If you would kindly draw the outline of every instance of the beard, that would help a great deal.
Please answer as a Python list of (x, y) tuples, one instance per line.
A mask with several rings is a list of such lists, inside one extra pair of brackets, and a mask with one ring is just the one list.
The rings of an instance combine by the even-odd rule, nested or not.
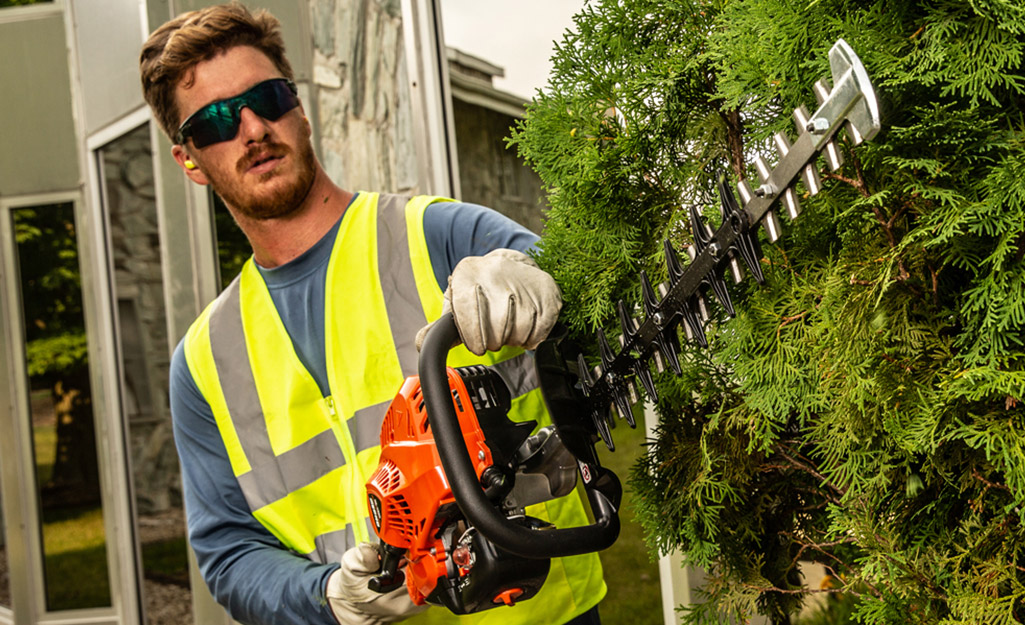
[[(271, 143), (254, 146), (237, 162), (233, 176), (220, 180), (210, 179), (211, 186), (227, 205), (232, 207), (242, 216), (259, 221), (284, 217), (298, 211), (312, 188), (316, 172), (315, 157), (309, 140), (300, 140), (296, 150), (283, 143)], [(253, 185), (243, 182), (245, 173), (259, 156), (268, 154), (275, 157), (293, 157), (287, 161), (296, 171), (280, 171), (276, 170), (259, 175)], [(278, 182), (271, 187), (270, 182)]]

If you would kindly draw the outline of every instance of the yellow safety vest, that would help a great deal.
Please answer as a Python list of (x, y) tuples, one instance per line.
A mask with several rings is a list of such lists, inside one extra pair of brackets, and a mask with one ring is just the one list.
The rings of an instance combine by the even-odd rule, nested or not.
[[(259, 271), (250, 258), (239, 275), (193, 324), (185, 339), (185, 357), (198, 389), (209, 403), (235, 476), (254, 516), (288, 548), (319, 563), (338, 562), (345, 551), (356, 543), (376, 540), (367, 520), (365, 482), (378, 466), (380, 427), (387, 408), (406, 376), (417, 374), (416, 331), (442, 314), (443, 294), (435, 279), (423, 229), (423, 212), (429, 204), (443, 198), (420, 196), (410, 198), (361, 192), (348, 208), (340, 224), (327, 269), (325, 301), (325, 340), (329, 394), (326, 398), (299, 359)], [(563, 623), (597, 604), (607, 591), (596, 553), (553, 560), (546, 585), (536, 597), (510, 608), (503, 607), (459, 618), (442, 609), (429, 610), (414, 621), (518, 624)], [(550, 423), (527, 353), (509, 348), (479, 358), (461, 347), (450, 352), (449, 365), (494, 364), (509, 384), (514, 398), (509, 418)], [(566, 528), (588, 523), (580, 496), (575, 494), (529, 508), (528, 513)]]

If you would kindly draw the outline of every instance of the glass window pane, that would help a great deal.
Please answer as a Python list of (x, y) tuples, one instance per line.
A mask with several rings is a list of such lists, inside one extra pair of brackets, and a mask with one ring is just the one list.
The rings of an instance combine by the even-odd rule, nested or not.
[(252, 254), (252, 248), (243, 232), (238, 226), (220, 197), (215, 193), (211, 193), (218, 255), (218, 264), (222, 291), (241, 271), (243, 266)]
[(30, 421), (32, 429), (43, 548), (47, 609), (58, 610), (111, 606), (111, 600), (95, 438), (73, 205), (69, 203), (13, 209), (12, 213), (19, 263), (30, 401)]
[(32, 5), (35, 4), (51, 4), (53, 0), (0, 0), (0, 9), (8, 7)]
[(104, 205), (110, 226), (118, 334), (121, 354), (121, 400), (128, 433), (138, 535), (142, 558), (146, 622), (152, 625), (159, 623), (185, 624), (191, 622), (191, 593), (189, 587), (186, 535), (178, 460), (173, 441), (168, 395), (168, 381), (170, 358), (160, 256), (160, 244), (155, 196), (153, 159), (148, 125), (144, 125), (104, 146), (100, 151)]

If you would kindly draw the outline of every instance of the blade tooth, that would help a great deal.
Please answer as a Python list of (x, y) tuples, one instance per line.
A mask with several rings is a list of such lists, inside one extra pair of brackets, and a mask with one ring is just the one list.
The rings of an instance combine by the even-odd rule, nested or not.
[(832, 89), (827, 79), (824, 78), (814, 82), (813, 89), (819, 106), (821, 106), (829, 96)]
[(750, 230), (738, 235), (735, 245), (740, 252), (741, 256), (751, 273), (759, 284), (764, 283), (764, 276), (761, 268), (760, 261), (762, 255), (759, 242), (754, 231)]
[(682, 326), (684, 330), (684, 333), (688, 341), (694, 339), (694, 335), (689, 323), (683, 323)]
[(795, 190), (792, 186), (785, 190), (783, 197), (789, 218), (794, 221), (799, 216), (801, 209), (799, 201)]
[(677, 376), (682, 375), (682, 369), (679, 358), (680, 348), (675, 330), (668, 328), (659, 332), (654, 341), (656, 347), (662, 354), (669, 366)]
[(634, 372), (638, 380), (640, 381), (646, 392), (653, 402), (657, 402), (658, 398), (652, 375), (646, 364), (643, 361), (639, 360), (634, 363)]
[(600, 355), (603, 369), (608, 370), (615, 357), (611, 347), (603, 330), (598, 330), (598, 338)]
[(695, 309), (697, 305), (692, 303), (684, 307), (683, 312), (684, 319), (687, 325), (690, 329), (693, 336), (698, 342), (701, 347), (706, 348), (708, 344), (701, 322)]
[(652, 351), (652, 357), (654, 361), (655, 367), (657, 373), (661, 373), (665, 371), (666, 364), (660, 351), (656, 349)]
[(792, 145), (787, 136), (781, 132), (778, 132), (773, 135), (773, 140), (778, 153), (781, 158), (785, 157), (789, 152)]
[(703, 294), (699, 293), (695, 296), (698, 303), (698, 312), (701, 316), (701, 323), (708, 321), (708, 303), (705, 299)]
[(742, 180), (737, 183), (738, 192), (742, 203), (745, 207), (750, 202), (754, 195), (747, 181)]
[(698, 254), (702, 251), (708, 243), (710, 239), (706, 225), (700, 214), (698, 213), (695, 205), (691, 205), (689, 208), (693, 238)]
[(732, 318), (736, 316), (735, 311), (724, 280), (716, 272), (706, 277), (712, 288), (714, 294), (718, 300), (726, 310), (727, 314)]
[(838, 147), (835, 141), (829, 141), (822, 152), (831, 171), (837, 171), (843, 163), (843, 156)]
[[(720, 177), (717, 184), (720, 200), (720, 206), (723, 224), (729, 224), (737, 236), (733, 248), (728, 251), (730, 271), (736, 284), (743, 280), (743, 274), (740, 268), (736, 250), (744, 257), (746, 263), (751, 240), (751, 234), (746, 226), (748, 218), (738, 204), (731, 190), (724, 177)], [(785, 137), (781, 134), (777, 133), (781, 141), (788, 143)], [(752, 255), (752, 262), (757, 263), (757, 258)]]
[(684, 268), (681, 262), (679, 255), (670, 241), (667, 238), (664, 242), (664, 248), (667, 266), (672, 280), (677, 281), (684, 275)]
[(592, 409), (592, 419), (596, 430), (610, 451), (615, 451), (615, 446), (611, 434), (608, 423), (610, 416), (608, 413), (609, 409), (607, 406), (604, 410)]
[(595, 383), (595, 377), (592, 376), (591, 371), (584, 358), (583, 354), (578, 354), (577, 359), (578, 369), (585, 395), (589, 395)]
[(774, 243), (781, 237), (781, 229), (778, 217), (773, 210), (769, 210), (764, 216), (762, 221), (766, 229), (766, 232), (770, 243)]
[[(640, 400), (640, 396), (635, 382), (631, 380), (626, 383), (627, 389), (629, 393), (629, 398), (631, 406), (636, 405)], [(631, 428), (636, 424), (631, 423)], [(632, 409), (629, 414), (632, 417)], [(627, 421), (632, 421), (632, 418)]]
[(657, 310), (658, 299), (645, 271), (641, 270), (640, 274), (641, 278), (642, 296), (642, 302), (645, 313), (648, 317), (653, 316)]
[(793, 118), (799, 134), (803, 134), (808, 132), (807, 126), (810, 119), (810, 115), (806, 107), (803, 105), (793, 111)]
[(669, 286), (666, 282), (661, 282), (657, 287), (657, 291), (660, 298), (665, 298), (669, 291)]
[(693, 245), (688, 245), (684, 248), (687, 254), (692, 262), (696, 259), (697, 253)]
[(736, 253), (730, 251), (728, 255), (729, 259), (728, 267), (735, 284), (739, 284), (743, 279), (743, 274)]
[(724, 176), (721, 176), (717, 182), (717, 187), (720, 200), (720, 209), (724, 223), (730, 220), (732, 215), (742, 213), (742, 208), (737, 202), (736, 198)]
[(813, 163), (806, 165), (802, 172), (802, 177), (805, 185), (810, 195), (816, 195), (821, 189), (821, 180), (817, 169)]
[(626, 385), (624, 385), (618, 389), (615, 395), (615, 406), (620, 418), (625, 419), (633, 427), (635, 425), (630, 402), (627, 393)]
[(625, 347), (626, 338), (632, 338), (637, 330), (636, 322), (629, 314), (624, 300), (619, 300), (617, 304), (617, 310), (622, 331), (621, 337), (621, 341)]
[(756, 155), (755, 161), (756, 169), (762, 183), (767, 182), (771, 174), (771, 169), (761, 155)]
[(850, 139), (853, 146), (856, 146), (860, 144), (864, 141), (864, 137), (857, 129), (853, 123), (846, 122), (844, 126)]
[[(720, 200), (719, 205), (721, 220), (723, 224), (728, 223), (733, 213), (734, 207), (736, 203), (735, 199), (731, 198), (724, 198), (723, 195), (728, 192), (728, 188), (725, 184), (723, 179), (720, 178), (717, 185)], [(730, 203), (732, 199), (732, 204)]]

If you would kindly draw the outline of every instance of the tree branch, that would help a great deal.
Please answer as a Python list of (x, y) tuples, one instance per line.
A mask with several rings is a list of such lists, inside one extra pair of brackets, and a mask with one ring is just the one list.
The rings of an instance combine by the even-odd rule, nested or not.
[[(836, 485), (831, 483), (829, 479), (818, 471), (812, 464), (810, 460), (803, 458), (800, 460), (788, 454), (783, 445), (777, 445), (774, 450), (788, 461), (792, 467), (796, 468), (814, 477), (829, 488), (842, 497), (846, 494), (846, 490)], [(839, 503), (839, 499), (827, 497), (835, 503)], [(801, 455), (795, 453), (796, 457)]]

